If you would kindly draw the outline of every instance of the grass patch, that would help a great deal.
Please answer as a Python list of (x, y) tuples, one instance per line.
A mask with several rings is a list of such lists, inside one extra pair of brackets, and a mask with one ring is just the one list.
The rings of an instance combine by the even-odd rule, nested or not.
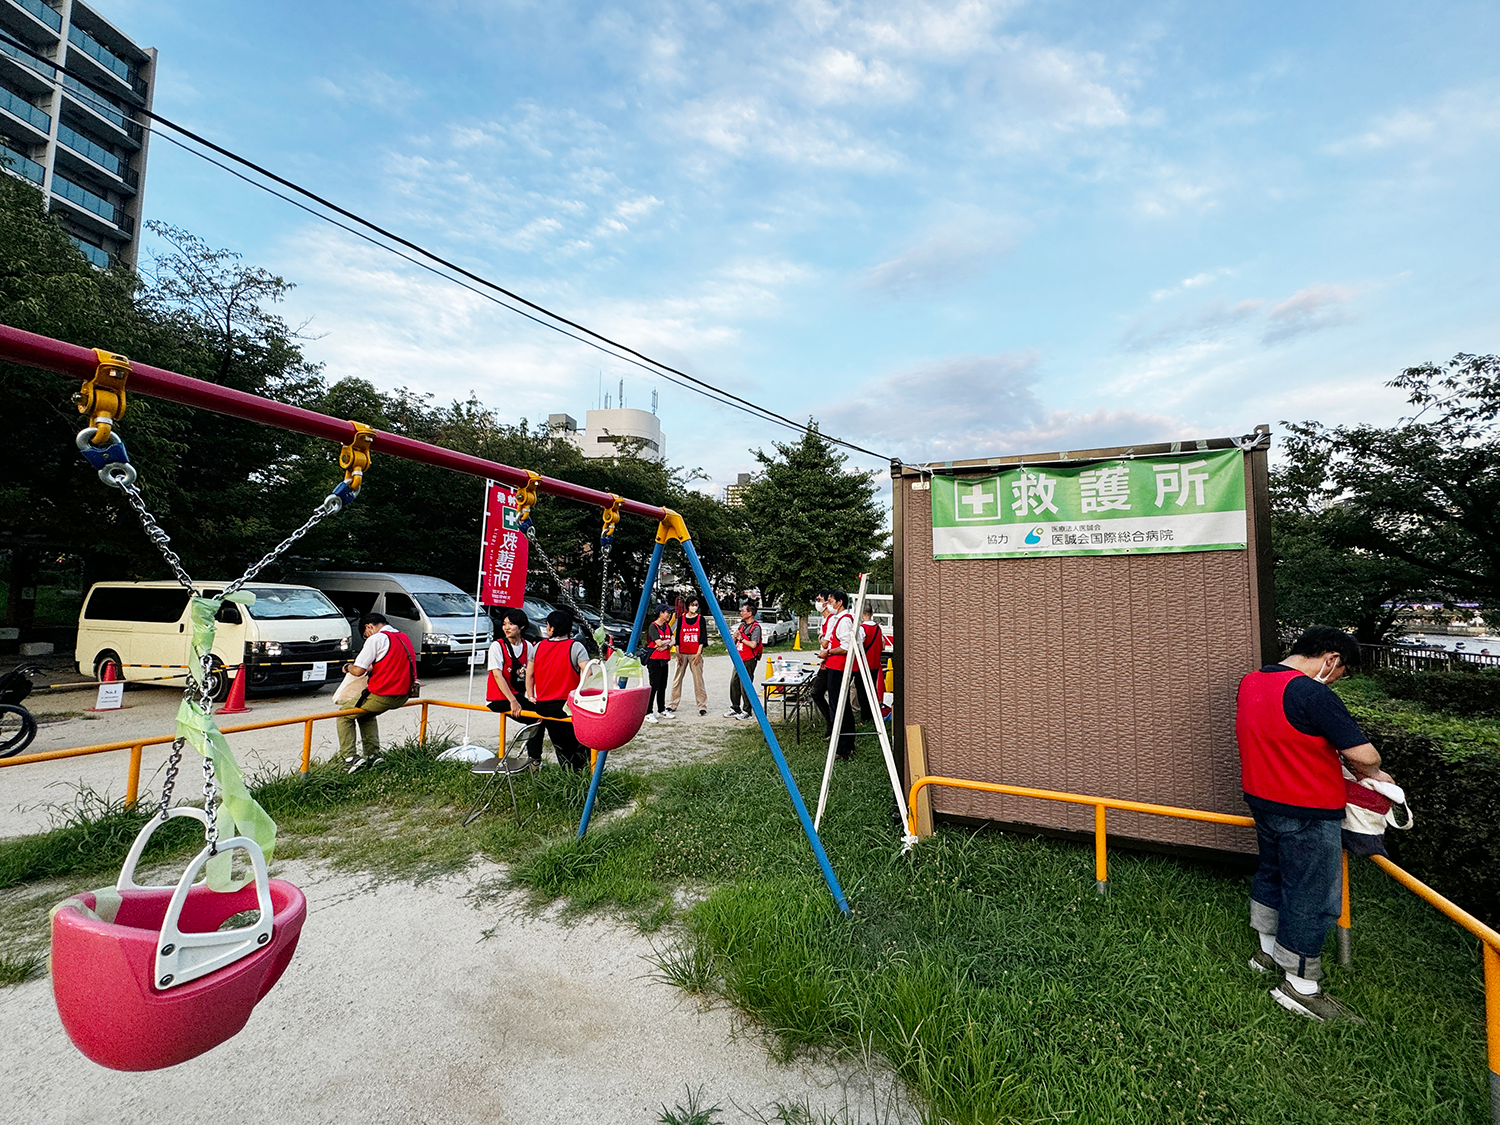
[[(1201, 864), (1118, 851), (1112, 856), (1110, 897), (1094, 893), (1089, 849), (1064, 843), (951, 828), (900, 857), (879, 755), (866, 751), (836, 775), (823, 838), (855, 911), (847, 920), (833, 908), (781, 787), (752, 731), (735, 731), (722, 761), (654, 775), (655, 799), (639, 813), (575, 841), (558, 841), (517, 864), (512, 874), (540, 897), (635, 908), (685, 883), (715, 888), (686, 914), (678, 944), (657, 949), (657, 973), (695, 993), (719, 994), (759, 1020), (774, 1051), (787, 1059), (806, 1047), (883, 1054), (936, 1120), (967, 1123), (1007, 1121), (1329, 1123), (1360, 1119), (1417, 1122), (1485, 1121), (1488, 1110), (1477, 945), (1366, 863), (1354, 865), (1357, 974), (1331, 970), (1330, 988), (1367, 1019), (1363, 1026), (1322, 1027), (1291, 1018), (1265, 996), (1269, 984), (1245, 965), (1255, 946), (1246, 921), (1248, 878)], [(787, 749), (800, 787), (814, 792), (823, 755), (811, 743)]]
[(0, 986), (19, 984), (41, 976), (45, 970), (45, 955), (41, 953), (7, 953), (0, 953)]
[(1358, 721), (1392, 726), (1410, 733), (1422, 735), (1439, 744), (1450, 759), (1461, 759), (1477, 753), (1500, 756), (1500, 719), (1475, 716), (1459, 716), (1433, 710), (1418, 701), (1394, 698), (1374, 677), (1362, 675), (1338, 682), (1335, 689)]

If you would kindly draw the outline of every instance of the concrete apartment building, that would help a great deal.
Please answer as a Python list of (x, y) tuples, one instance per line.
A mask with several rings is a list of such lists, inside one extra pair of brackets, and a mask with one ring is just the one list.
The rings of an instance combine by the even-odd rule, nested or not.
[(580, 431), (575, 420), (567, 414), (552, 414), (547, 417), (550, 432), (577, 446), (586, 457), (601, 458), (618, 456), (623, 446), (637, 446), (640, 458), (661, 462), (665, 461), (665, 440), (658, 417), (653, 412), (629, 408), (600, 409), (586, 411), (585, 428)]
[(78, 73), (90, 75), (91, 85), (107, 92), (107, 96), (23, 52), (0, 37), (0, 161), (7, 170), (36, 184), (45, 194), (50, 209), (88, 258), (101, 268), (114, 261), (136, 266), (149, 134), (132, 118), (136, 108), (151, 108), (157, 56), (154, 48), (141, 48), (81, 0), (0, 0), (0, 31)]

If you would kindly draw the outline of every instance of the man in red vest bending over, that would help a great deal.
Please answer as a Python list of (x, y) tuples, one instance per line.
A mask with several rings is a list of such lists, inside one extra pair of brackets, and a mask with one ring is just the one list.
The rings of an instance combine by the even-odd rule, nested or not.
[[(341, 716), (336, 721), (341, 753), (350, 773), (385, 760), (380, 754), (378, 714), (405, 706), (417, 679), (416, 655), (410, 639), (401, 631), (391, 628), (383, 615), (371, 612), (360, 619), (366, 642), (353, 662), (345, 667), (345, 673), (369, 676), (367, 687), (356, 706), (365, 713), (359, 717)], [(356, 723), (363, 749), (362, 754), (356, 751), (355, 738)]]
[(533, 702), (536, 712), (542, 716), (546, 732), (551, 739), (560, 765), (581, 772), (588, 764), (588, 753), (578, 742), (571, 723), (563, 720), (566, 714), (564, 707), (568, 695), (579, 684), (581, 671), (588, 659), (587, 652), (581, 642), (570, 639), (575, 620), (568, 610), (555, 610), (546, 617), (546, 637), (535, 644), (526, 671), (526, 694)]
[(1256, 824), (1260, 863), (1251, 887), (1249, 920), (1261, 943), (1249, 966), (1259, 972), (1285, 971), (1285, 979), (1269, 993), (1282, 1007), (1317, 1021), (1353, 1019), (1348, 1010), (1321, 989), (1320, 954), (1326, 935), (1342, 911), (1341, 828), (1346, 802), (1341, 760), (1353, 774), (1388, 781), (1380, 756), (1330, 687), (1359, 657), (1358, 641), (1342, 631), (1317, 625), (1302, 633), (1284, 660), (1246, 675), (1239, 686), (1236, 728), (1242, 767), (1242, 787)]

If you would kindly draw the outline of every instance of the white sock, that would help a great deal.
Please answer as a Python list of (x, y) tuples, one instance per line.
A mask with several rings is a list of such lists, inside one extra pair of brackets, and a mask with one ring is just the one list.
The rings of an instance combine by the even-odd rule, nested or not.
[(1286, 981), (1299, 995), (1310, 996), (1315, 994), (1320, 990), (1317, 982), (1293, 974), (1288, 971), (1285, 976)]
[(1273, 954), (1276, 939), (1274, 934), (1258, 933), (1259, 942), (1261, 951), (1269, 956)]

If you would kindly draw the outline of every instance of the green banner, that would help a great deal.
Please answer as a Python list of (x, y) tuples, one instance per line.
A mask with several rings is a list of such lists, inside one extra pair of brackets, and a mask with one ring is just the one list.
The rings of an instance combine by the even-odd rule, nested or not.
[(934, 558), (946, 559), (1183, 552), (1246, 548), (1244, 453), (1235, 449), (1064, 465), (1023, 466), (986, 477), (935, 475), (931, 481)]

